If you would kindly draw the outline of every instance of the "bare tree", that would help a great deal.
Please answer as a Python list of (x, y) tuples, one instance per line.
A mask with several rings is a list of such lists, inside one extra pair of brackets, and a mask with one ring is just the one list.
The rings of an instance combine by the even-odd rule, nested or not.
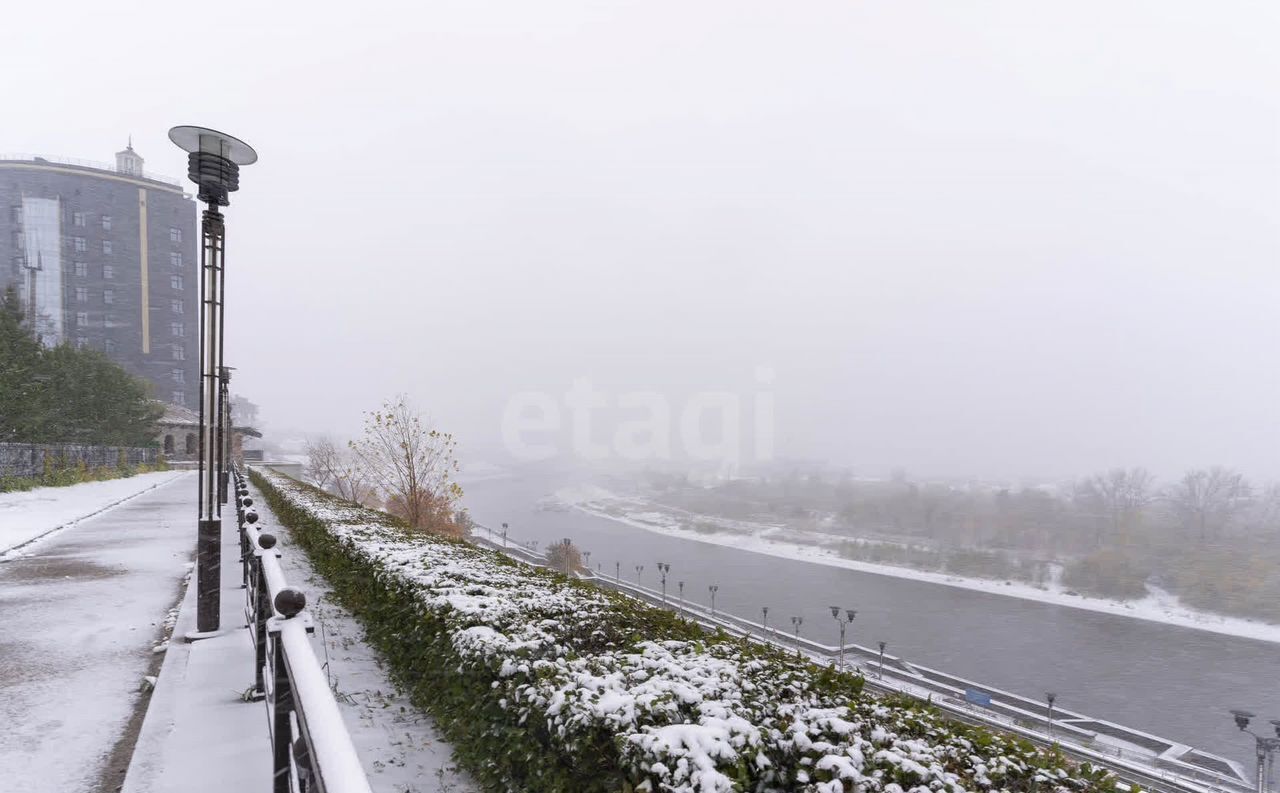
[(548, 549), (546, 557), (551, 567), (565, 574), (570, 574), (582, 568), (583, 566), (580, 550), (567, 538), (560, 542), (552, 544)]
[(1248, 502), (1251, 491), (1251, 487), (1241, 474), (1233, 470), (1219, 466), (1215, 466), (1208, 469), (1196, 469), (1187, 472), (1180, 481), (1172, 487), (1168, 495), (1176, 513), (1188, 530), (1196, 532), (1200, 541), (1206, 540), (1209, 534), (1217, 535)]
[(1143, 511), (1154, 499), (1154, 477), (1144, 468), (1137, 467), (1129, 469), (1117, 468), (1091, 476), (1083, 482), (1077, 484), (1073, 493), (1073, 499), (1084, 512), (1095, 519), (1095, 545), (1102, 546), (1104, 530), (1108, 529), (1113, 538), (1135, 527)]
[(377, 493), (361, 463), (348, 450), (336, 446), (329, 437), (319, 437), (307, 441), (305, 448), (308, 456), (306, 475), (316, 486), (349, 501), (369, 506), (377, 505)]
[(323, 490), (328, 490), (334, 478), (335, 470), (339, 463), (339, 453), (331, 439), (326, 436), (306, 440), (305, 451), (308, 458), (305, 474), (312, 484)]
[(451, 435), (432, 428), (401, 395), (383, 404), (381, 409), (366, 414), (364, 437), (349, 445), (374, 488), (385, 498), (387, 510), (405, 520), (412, 528), (457, 533), (453, 522), (454, 508), (463, 493), (454, 479), (458, 466), (454, 452), (456, 443)]

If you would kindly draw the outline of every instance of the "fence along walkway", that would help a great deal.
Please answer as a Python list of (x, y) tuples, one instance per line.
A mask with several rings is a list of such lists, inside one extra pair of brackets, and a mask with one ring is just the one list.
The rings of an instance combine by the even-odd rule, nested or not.
[(273, 761), (274, 793), (371, 793), (369, 785), (326, 678), (307, 636), (314, 630), (303, 593), (289, 587), (280, 566), (275, 537), (256, 526), (258, 517), (241, 471), (234, 470), (235, 494), (246, 602), (245, 611), (255, 651), (254, 688), (250, 696), (266, 702)]
[(89, 468), (116, 467), (122, 464), (132, 465), (156, 463), (159, 449), (144, 447), (126, 447), (67, 444), (37, 444), (2, 442), (0, 446), (0, 477), (9, 476), (26, 478), (43, 476), (48, 468), (56, 470), (74, 467), (82, 463)]

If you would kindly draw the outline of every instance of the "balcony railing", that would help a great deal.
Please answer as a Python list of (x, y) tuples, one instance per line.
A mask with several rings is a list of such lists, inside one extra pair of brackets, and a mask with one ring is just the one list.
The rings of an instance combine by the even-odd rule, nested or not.
[(76, 158), (46, 155), (38, 155), (27, 153), (0, 153), (0, 161), (19, 161), (40, 164), (66, 165), (109, 172), (114, 174), (135, 177), (167, 184), (174, 187), (182, 187), (182, 182), (176, 178), (147, 171), (134, 174), (118, 171), (114, 165), (107, 163)]
[(314, 630), (303, 593), (289, 587), (279, 562), (276, 538), (257, 527), (258, 517), (242, 473), (233, 469), (246, 607), (245, 611), (255, 649), (253, 698), (266, 702), (274, 772), (273, 793), (372, 793), (325, 674), (307, 638)]

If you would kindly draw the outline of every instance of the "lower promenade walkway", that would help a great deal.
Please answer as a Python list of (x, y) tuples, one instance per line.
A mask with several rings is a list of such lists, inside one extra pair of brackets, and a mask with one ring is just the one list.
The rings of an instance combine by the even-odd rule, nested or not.
[[(188, 473), (138, 476), (134, 497), (109, 507), (127, 494), (126, 479), (112, 485), (121, 492), (81, 513), (101, 512), (57, 531), (36, 523), (50, 520), (48, 508), (5, 517), (10, 523), (31, 522), (35, 528), (23, 537), (45, 535), (0, 560), (0, 725), (0, 789), (29, 793), (73, 793), (116, 790), (124, 772), (133, 730), (137, 730), (147, 677), (155, 674), (164, 650), (152, 651), (160, 644), (190, 567), (194, 545), (194, 478)], [(85, 491), (76, 486), (41, 490), (51, 502), (76, 501)], [(81, 515), (69, 515), (54, 522), (61, 523)]]

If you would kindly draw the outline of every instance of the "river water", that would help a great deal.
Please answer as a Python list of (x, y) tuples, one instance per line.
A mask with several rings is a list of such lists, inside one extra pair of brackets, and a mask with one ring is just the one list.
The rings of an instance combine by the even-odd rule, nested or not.
[(1261, 715), (1259, 728), (1280, 715), (1280, 646), (1271, 643), (929, 583), (787, 559), (658, 534), (578, 511), (539, 510), (538, 500), (578, 480), (542, 475), (466, 482), (464, 503), (478, 523), (495, 527), (509, 522), (511, 540), (538, 540), (540, 549), (565, 537), (590, 554), (590, 565), (612, 574), (618, 564), (625, 579), (636, 580), (635, 565), (644, 565), (642, 583), (657, 588), (657, 562), (669, 562), (668, 592), (674, 595), (682, 579), (687, 599), (707, 604), (709, 584), (717, 584), (716, 609), (759, 620), (762, 606), (770, 607), (770, 624), (790, 627), (792, 615), (803, 616), (802, 635), (827, 644), (837, 644), (838, 632), (828, 605), (859, 610), (848, 640), (864, 645), (886, 640), (890, 653), (932, 668), (1032, 698), (1056, 691), (1060, 707), (1143, 730), (1240, 761), (1250, 773), (1253, 767), (1253, 741), (1235, 729), (1228, 708), (1245, 708)]

